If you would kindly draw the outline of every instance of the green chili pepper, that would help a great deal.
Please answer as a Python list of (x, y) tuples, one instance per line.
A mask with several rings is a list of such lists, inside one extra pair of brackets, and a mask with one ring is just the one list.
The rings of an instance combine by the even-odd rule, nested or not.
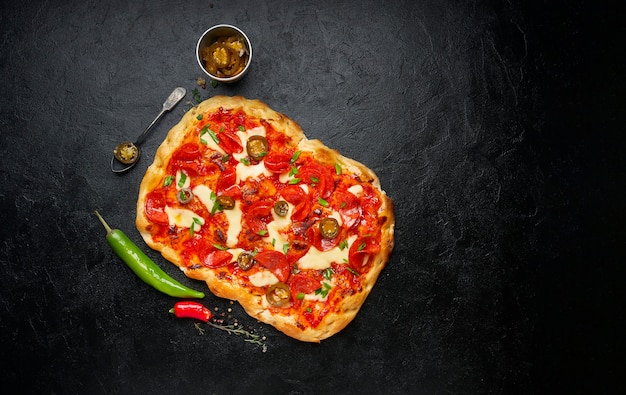
[(106, 238), (109, 244), (114, 251), (136, 275), (146, 283), (159, 291), (171, 296), (181, 298), (204, 298), (204, 293), (196, 291), (181, 284), (168, 275), (142, 251), (119, 229), (111, 229), (97, 210), (95, 213), (107, 232)]

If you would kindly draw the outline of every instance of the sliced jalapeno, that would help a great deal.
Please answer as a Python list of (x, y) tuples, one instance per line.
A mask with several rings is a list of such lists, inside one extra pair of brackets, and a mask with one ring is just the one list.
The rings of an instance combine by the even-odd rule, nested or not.
[(250, 137), (247, 142), (246, 147), (248, 155), (255, 160), (259, 160), (266, 156), (268, 152), (268, 143), (266, 138), (262, 136), (256, 135)]
[(230, 210), (234, 208), (235, 206), (235, 202), (233, 198), (229, 196), (227, 196), (221, 195), (216, 198), (216, 202), (219, 204), (222, 209), (226, 210)]
[(289, 207), (287, 202), (283, 200), (280, 200), (275, 203), (274, 207), (274, 211), (277, 215), (281, 217), (285, 217), (288, 213)]
[(254, 255), (248, 252), (243, 252), (241, 253), (240, 253), (237, 259), (237, 263), (240, 269), (244, 271), (246, 271), (252, 268), (255, 262)]
[(289, 288), (285, 283), (279, 282), (274, 284), (269, 287), (266, 293), (266, 298), (269, 304), (275, 307), (283, 307), (289, 304), (291, 296), (291, 293)]
[(139, 151), (137, 147), (134, 143), (128, 142), (124, 142), (116, 146), (114, 150), (114, 155), (117, 160), (123, 164), (132, 164), (138, 159), (139, 155)]
[(182, 204), (186, 204), (192, 201), (193, 197), (193, 194), (190, 188), (183, 188), (177, 193), (177, 197), (178, 201)]
[(322, 237), (329, 239), (335, 238), (339, 233), (340, 227), (337, 220), (335, 218), (327, 217), (322, 219), (319, 223), (319, 229)]

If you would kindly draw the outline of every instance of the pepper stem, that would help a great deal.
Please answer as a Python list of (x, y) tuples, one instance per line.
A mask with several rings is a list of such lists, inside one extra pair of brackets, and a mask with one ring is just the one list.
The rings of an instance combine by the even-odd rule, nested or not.
[(95, 212), (95, 213), (98, 218), (104, 227), (107, 232), (107, 234), (110, 234), (112, 231), (111, 227), (110, 227), (99, 213), (96, 209)]

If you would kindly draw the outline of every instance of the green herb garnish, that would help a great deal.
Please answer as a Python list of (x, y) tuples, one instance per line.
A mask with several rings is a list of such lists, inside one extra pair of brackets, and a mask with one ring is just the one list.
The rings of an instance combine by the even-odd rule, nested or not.
[(167, 187), (171, 185), (172, 184), (175, 177), (172, 175), (167, 175), (169, 176), (165, 177), (163, 184), (164, 187)]
[(293, 155), (290, 161), (291, 164), (294, 164), (300, 156), (301, 152), (302, 151), (298, 150)]
[(327, 296), (331, 288), (331, 285), (325, 282), (323, 282), (321, 287), (316, 290), (315, 289), (315, 294), (318, 295), (319, 295), (324, 298), (325, 297)]
[(329, 268), (324, 269), (323, 274), (323, 276), (326, 280), (330, 280), (333, 274), (334, 274), (334, 270), (333, 269), (329, 267)]
[(177, 185), (178, 185), (179, 188), (182, 188), (185, 184), (187, 177), (186, 173), (180, 172), (181, 175)]

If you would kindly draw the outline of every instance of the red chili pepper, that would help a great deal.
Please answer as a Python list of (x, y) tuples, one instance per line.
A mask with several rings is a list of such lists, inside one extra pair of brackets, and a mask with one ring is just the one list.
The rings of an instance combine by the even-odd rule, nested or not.
[(182, 301), (176, 303), (173, 308), (168, 311), (174, 314), (178, 318), (192, 318), (197, 319), (206, 323), (211, 319), (213, 315), (210, 310), (200, 303), (192, 301)]

